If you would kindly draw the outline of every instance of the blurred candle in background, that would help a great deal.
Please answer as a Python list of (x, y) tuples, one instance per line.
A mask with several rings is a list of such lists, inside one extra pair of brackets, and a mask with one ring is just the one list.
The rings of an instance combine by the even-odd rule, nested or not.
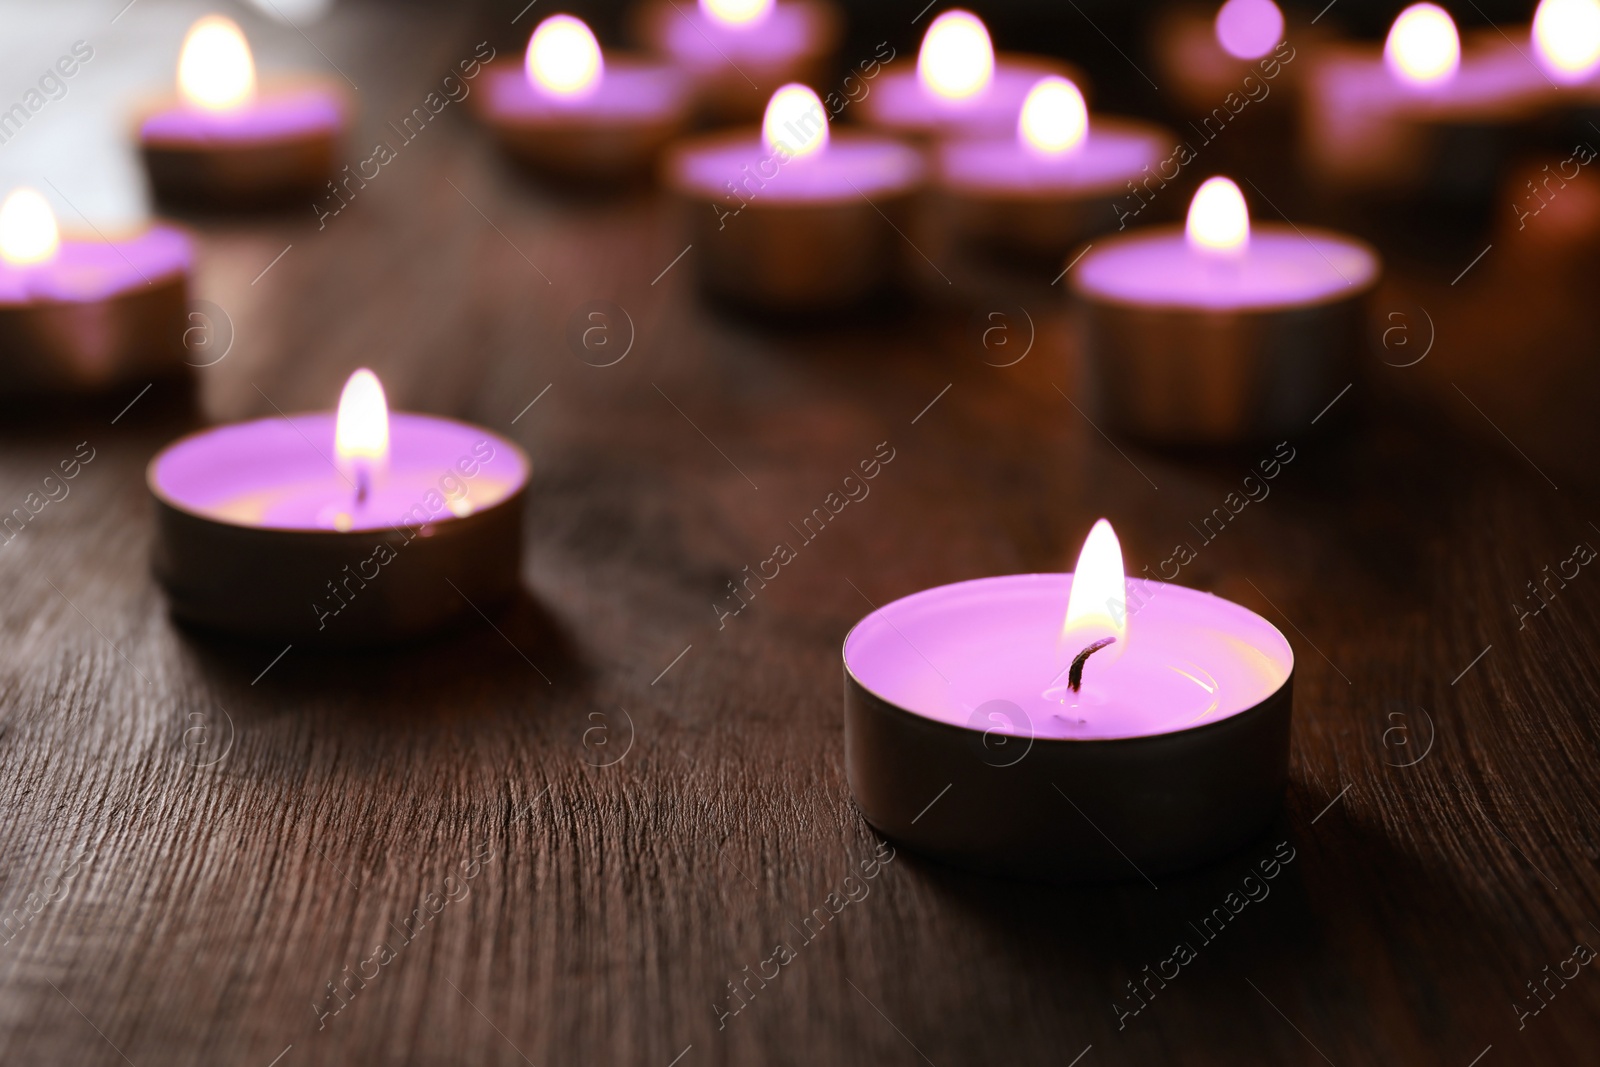
[(1273, 0), (1228, 0), (1219, 8), (1214, 22), (1215, 34), (1218, 42), (1229, 55), (1240, 60), (1257, 60), (1271, 52), (1283, 38), (1285, 24), (1282, 13)]
[(138, 129), (147, 173), (157, 198), (168, 203), (218, 208), (246, 209), (317, 197), (334, 173), (338, 142), (344, 130), (346, 105), (341, 89), (324, 79), (299, 78), (282, 80), (268, 88), (259, 87), (251, 49), (240, 28), (229, 18), (212, 14), (195, 21), (184, 38), (176, 73), (177, 98), (148, 107)]

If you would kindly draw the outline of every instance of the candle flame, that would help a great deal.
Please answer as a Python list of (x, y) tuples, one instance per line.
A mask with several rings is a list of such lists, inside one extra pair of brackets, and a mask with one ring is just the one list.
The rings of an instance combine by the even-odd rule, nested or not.
[(582, 20), (570, 15), (559, 14), (548, 17), (537, 26), (530, 39), (526, 55), (526, 70), (529, 81), (537, 88), (558, 97), (575, 99), (587, 95), (597, 87), (603, 75), (604, 62), (598, 43), (591, 30)]
[(1535, 47), (1546, 68), (1558, 79), (1572, 83), (1585, 79), (1600, 65), (1600, 0), (1541, 0), (1533, 19), (1532, 34)]
[(1125, 573), (1120, 543), (1110, 523), (1102, 517), (1093, 526), (1082, 547), (1073, 574), (1062, 632), (1063, 643), (1074, 654), (1091, 643), (1106, 638), (1115, 638), (1117, 642), (1100, 655), (1101, 664), (1119, 655), (1126, 638), (1127, 624)]
[(1229, 252), (1240, 250), (1249, 242), (1250, 226), (1248, 210), (1239, 187), (1228, 178), (1217, 176), (1206, 180), (1196, 192), (1191, 202), (1186, 221), (1186, 236), (1190, 246), (1208, 251)]
[(1444, 82), (1454, 75), (1460, 63), (1460, 43), (1456, 26), (1448, 13), (1432, 3), (1416, 3), (1402, 11), (1393, 24), (1385, 44), (1385, 60), (1392, 74), (1403, 82), (1417, 86), (1430, 86)]
[(770, 15), (775, 5), (774, 0), (699, 0), (700, 11), (712, 22), (730, 28), (741, 29), (759, 24)]
[(1084, 98), (1075, 84), (1068, 79), (1052, 75), (1041, 79), (1031, 88), (1023, 104), (1018, 121), (1018, 136), (1021, 143), (1038, 153), (1047, 156), (1060, 156), (1080, 146), (1087, 136), (1089, 119)]
[(923, 39), (918, 58), (918, 76), (923, 86), (937, 96), (953, 101), (968, 99), (984, 91), (993, 80), (994, 66), (993, 47), (986, 27), (976, 15), (962, 9), (952, 9), (941, 14), (931, 23)]
[(249, 45), (237, 24), (222, 15), (207, 15), (193, 24), (185, 37), (180, 54), (177, 75), (179, 94), (190, 104), (207, 110), (224, 111), (240, 107), (254, 98), (256, 90), (255, 68)]
[(763, 121), (763, 138), (769, 149), (781, 152), (792, 158), (820, 153), (829, 141), (829, 125), (820, 99), (814, 91), (800, 83), (790, 83), (779, 88), (768, 102)]
[(343, 388), (337, 410), (335, 436), (335, 453), (341, 466), (358, 470), (369, 469), (386, 461), (389, 450), (389, 428), (388, 409), (382, 385), (372, 370), (361, 368), (352, 374)]
[(59, 249), (59, 234), (56, 220), (47, 200), (33, 188), (21, 187), (12, 191), (0, 206), (0, 258), (10, 265), (21, 266), (45, 262), (53, 259)]
[(1218, 42), (1227, 53), (1237, 59), (1252, 60), (1262, 58), (1282, 40), (1284, 21), (1282, 12), (1272, 0), (1227, 0), (1217, 12), (1214, 27)]

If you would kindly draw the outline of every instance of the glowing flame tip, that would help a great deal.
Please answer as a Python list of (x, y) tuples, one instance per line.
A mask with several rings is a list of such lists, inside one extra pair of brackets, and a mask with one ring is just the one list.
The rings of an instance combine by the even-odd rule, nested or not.
[(54, 215), (47, 200), (33, 188), (19, 187), (11, 192), (0, 206), (0, 259), (11, 265), (22, 266), (50, 261), (59, 249), (59, 232)]
[(775, 5), (774, 0), (699, 0), (699, 6), (703, 15), (714, 23), (733, 29), (742, 29), (760, 24), (770, 15)]
[(1085, 101), (1077, 86), (1069, 79), (1052, 75), (1039, 80), (1030, 90), (1023, 104), (1018, 121), (1018, 137), (1022, 144), (1044, 156), (1060, 156), (1080, 146), (1087, 136), (1089, 119)]
[(952, 101), (969, 99), (983, 92), (992, 82), (994, 71), (994, 53), (988, 30), (976, 15), (961, 9), (952, 9), (941, 14), (931, 23), (923, 39), (918, 58), (918, 75), (922, 85), (937, 96)]
[(792, 158), (811, 155), (825, 149), (829, 139), (829, 126), (821, 100), (813, 90), (799, 83), (790, 83), (779, 88), (769, 101), (763, 118), (763, 140), (770, 149), (781, 152)]
[(341, 392), (336, 419), (335, 451), (340, 463), (349, 466), (378, 464), (386, 460), (389, 450), (389, 427), (388, 408), (383, 388), (377, 376), (369, 369), (363, 368), (353, 372)]
[(238, 25), (228, 18), (218, 15), (207, 15), (193, 24), (186, 35), (181, 49), (177, 75), (179, 93), (188, 103), (207, 110), (222, 111), (238, 108), (254, 98), (256, 90), (256, 73), (250, 47)]
[(1248, 243), (1250, 228), (1248, 209), (1238, 186), (1228, 178), (1215, 176), (1202, 183), (1191, 202), (1186, 222), (1186, 236), (1190, 246), (1210, 252), (1233, 252), (1241, 249)]
[(604, 60), (597, 41), (589, 27), (581, 20), (571, 15), (557, 14), (544, 19), (534, 30), (526, 52), (525, 67), (529, 81), (537, 88), (556, 97), (574, 99), (589, 95), (603, 78)]
[(1600, 0), (1541, 0), (1533, 19), (1532, 34), (1535, 49), (1546, 69), (1558, 80), (1572, 82), (1584, 80), (1600, 66)]
[[(1092, 642), (1107, 637), (1116, 637), (1119, 646), (1125, 642), (1127, 628), (1126, 587), (1123, 559), (1119, 541), (1109, 521), (1101, 518), (1094, 524), (1081, 549), (1073, 575), (1062, 633), (1071, 653), (1075, 653)], [(1102, 655), (1102, 663), (1111, 657)], [(1119, 648), (1111, 655), (1121, 655)]]
[(1385, 61), (1392, 73), (1403, 82), (1420, 87), (1440, 84), (1452, 78), (1460, 64), (1460, 44), (1458, 31), (1449, 14), (1433, 3), (1416, 3), (1402, 11), (1393, 24), (1387, 38), (1384, 51)]

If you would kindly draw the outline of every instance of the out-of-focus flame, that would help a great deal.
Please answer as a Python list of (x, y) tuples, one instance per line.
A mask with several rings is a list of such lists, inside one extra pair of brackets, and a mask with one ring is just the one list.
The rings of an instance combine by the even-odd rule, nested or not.
[(225, 111), (240, 107), (254, 98), (256, 91), (256, 73), (250, 47), (238, 25), (228, 18), (209, 14), (193, 24), (185, 37), (179, 59), (177, 77), (179, 93), (190, 105), (213, 111)]
[(1584, 80), (1600, 66), (1600, 0), (1541, 0), (1533, 19), (1532, 35), (1535, 48), (1545, 68), (1558, 80), (1573, 82)]
[(336, 417), (335, 452), (341, 467), (359, 472), (384, 465), (389, 453), (389, 424), (387, 403), (381, 383), (372, 371), (362, 368), (354, 372), (347, 381), (341, 393)]
[(581, 20), (571, 15), (559, 14), (548, 17), (537, 26), (530, 39), (526, 55), (526, 70), (529, 81), (537, 88), (556, 97), (577, 98), (587, 95), (597, 87), (603, 75), (603, 58), (597, 41), (589, 27)]
[(1096, 521), (1082, 547), (1074, 570), (1062, 632), (1063, 646), (1073, 654), (1091, 643), (1109, 637), (1118, 642), (1100, 655), (1098, 661), (1102, 664), (1119, 655), (1127, 633), (1126, 591), (1124, 567), (1120, 543), (1110, 523), (1103, 518)]
[(33, 188), (21, 187), (12, 191), (0, 206), (0, 259), (11, 265), (22, 266), (46, 262), (54, 258), (59, 247), (59, 234), (56, 220), (47, 200)]
[(1210, 252), (1233, 252), (1241, 249), (1249, 242), (1250, 226), (1248, 210), (1239, 187), (1228, 178), (1217, 176), (1206, 180), (1196, 192), (1191, 202), (1186, 221), (1186, 236), (1190, 246)]
[(813, 90), (799, 83), (789, 83), (779, 88), (769, 101), (763, 119), (763, 138), (769, 149), (782, 152), (791, 158), (806, 156), (822, 151), (829, 141), (829, 125), (821, 100)]
[(984, 91), (993, 80), (994, 66), (993, 47), (986, 27), (976, 15), (961, 9), (952, 9), (941, 14), (931, 23), (923, 39), (918, 58), (918, 75), (922, 85), (937, 96), (952, 101), (968, 99)]
[(699, 0), (700, 11), (712, 22), (726, 27), (738, 29), (756, 25), (764, 21), (771, 13), (775, 5), (774, 0)]
[(1460, 64), (1460, 43), (1456, 26), (1448, 13), (1432, 3), (1418, 3), (1404, 9), (1393, 24), (1387, 38), (1384, 53), (1386, 64), (1395, 77), (1406, 83), (1423, 87), (1439, 84), (1452, 78)]
[(1084, 98), (1075, 84), (1068, 79), (1052, 75), (1041, 79), (1031, 88), (1023, 104), (1018, 121), (1018, 137), (1022, 144), (1039, 154), (1052, 157), (1063, 155), (1082, 144), (1088, 133), (1088, 115)]
[(1214, 25), (1217, 40), (1224, 50), (1237, 59), (1250, 60), (1262, 58), (1283, 39), (1284, 19), (1281, 11), (1272, 0), (1227, 0), (1217, 12)]

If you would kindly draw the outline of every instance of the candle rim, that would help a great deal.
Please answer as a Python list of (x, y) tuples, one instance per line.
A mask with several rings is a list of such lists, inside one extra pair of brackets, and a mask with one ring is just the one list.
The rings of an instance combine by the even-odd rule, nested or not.
[[(1259, 300), (1242, 299), (1235, 303), (1216, 305), (1188, 299), (1151, 299), (1132, 297), (1092, 285), (1080, 269), (1070, 273), (1073, 293), (1104, 303), (1133, 308), (1167, 308), (1212, 313), (1262, 312), (1283, 308), (1319, 307), (1358, 297), (1374, 289), (1382, 276), (1382, 258), (1375, 247), (1358, 237), (1339, 231), (1316, 226), (1302, 226), (1272, 221), (1252, 222), (1252, 237), (1259, 242), (1264, 238), (1321, 239), (1365, 254), (1368, 270), (1365, 277), (1316, 296)], [(1087, 253), (1081, 267), (1098, 258), (1141, 244), (1174, 239), (1187, 250), (1185, 227), (1180, 223), (1141, 228), (1136, 232), (1105, 239), (1098, 248)]]
[[(1199, 731), (1222, 727), (1241, 717), (1270, 712), (1274, 704), (1292, 689), (1297, 662), (1293, 647), (1279, 628), (1264, 616), (1243, 605), (1216, 594), (1171, 582), (1140, 578), (1142, 584), (1173, 590), (1187, 596), (1211, 598), (1246, 614), (1269, 629), (1281, 643), (1286, 659), (1283, 678), (1278, 685), (1256, 702), (1224, 716), (1162, 732), (1110, 737), (1041, 736), (1033, 733), (1004, 735), (1029, 739), (1034, 745), (1124, 745), (1159, 742), (1179, 735), (1190, 736)], [(882, 705), (929, 726), (958, 731), (960, 736), (983, 737), (985, 732), (916, 711), (881, 693), (861, 677), (852, 667), (850, 660), (850, 643), (863, 626), (895, 605), (963, 586), (1011, 580), (1021, 583), (1056, 581), (1073, 576), (1071, 572), (1025, 572), (982, 576), (928, 587), (895, 599), (876, 607), (852, 625), (841, 644), (841, 659), (847, 679)]]
[(396, 529), (417, 529), (422, 526), (467, 522), (515, 503), (526, 491), (533, 469), (531, 456), (518, 442), (482, 425), (455, 418), (423, 412), (390, 410), (391, 432), (397, 419), (418, 418), (445, 423), (492, 438), (496, 443), (506, 445), (521, 466), (516, 485), (501, 499), (462, 517), (447, 513), (415, 526), (392, 524), (370, 527), (355, 527), (347, 531), (330, 528), (292, 526), (285, 527), (246, 523), (222, 517), (176, 498), (164, 488), (158, 477), (158, 468), (163, 460), (182, 446), (188, 445), (211, 433), (245, 428), (263, 424), (289, 422), (306, 417), (334, 418), (334, 411), (312, 410), (215, 424), (198, 428), (169, 441), (147, 463), (145, 473), (146, 488), (160, 504), (195, 519), (236, 529), (289, 536), (361, 538)]

